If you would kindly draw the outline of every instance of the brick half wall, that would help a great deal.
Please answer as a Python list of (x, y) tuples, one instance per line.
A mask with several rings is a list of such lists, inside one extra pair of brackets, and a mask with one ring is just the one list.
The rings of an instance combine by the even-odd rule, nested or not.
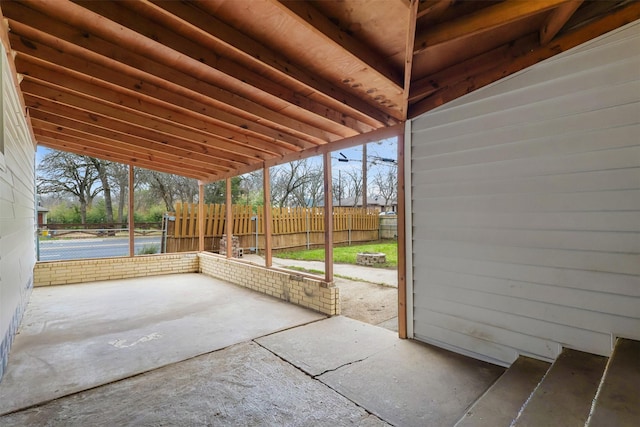
[(251, 264), (206, 253), (199, 253), (198, 255), (201, 273), (245, 287), (331, 316), (340, 314), (339, 290), (334, 284), (294, 272), (289, 272)]
[(112, 258), (41, 262), (36, 263), (34, 270), (34, 287), (60, 285), (180, 273), (194, 273), (198, 272), (290, 302), (331, 316), (340, 314), (339, 290), (334, 283), (328, 283), (320, 279), (294, 272), (290, 272), (261, 266), (206, 253), (178, 253), (170, 254)]
[(34, 287), (56, 285), (71, 284), (107, 280), (133, 278), (168, 274), (198, 272), (199, 268), (198, 257), (196, 253), (182, 253), (176, 254), (138, 256), (129, 258), (112, 258), (41, 262), (36, 263), (34, 270)]

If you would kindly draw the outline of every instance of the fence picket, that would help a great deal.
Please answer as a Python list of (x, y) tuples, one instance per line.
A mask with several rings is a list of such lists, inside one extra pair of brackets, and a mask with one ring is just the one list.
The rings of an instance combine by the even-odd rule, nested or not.
[[(301, 207), (292, 208), (284, 207), (272, 207), (271, 218), (271, 228), (273, 236), (288, 236), (285, 241), (290, 243), (301, 242), (305, 245), (308, 239), (307, 232), (316, 234), (312, 244), (322, 243), (321, 235), (324, 231), (324, 209), (316, 207), (307, 208)], [(341, 233), (349, 233), (349, 242), (353, 232), (358, 232), (356, 239), (372, 240), (377, 239), (377, 234), (379, 227), (379, 214), (374, 210), (350, 207), (335, 207), (332, 213), (334, 232)], [(180, 242), (177, 247), (183, 250), (190, 244), (185, 241), (198, 236), (199, 230), (197, 204), (176, 203), (175, 210), (171, 215), (175, 217), (175, 223), (169, 230), (169, 238), (184, 240), (185, 248)], [(254, 236), (257, 228), (259, 235), (264, 235), (264, 211), (262, 207), (257, 207), (255, 215), (253, 206), (243, 205), (234, 205), (232, 209), (233, 215), (232, 231), (235, 236)], [(226, 210), (224, 204), (211, 204), (204, 207), (205, 216), (204, 229), (206, 238), (215, 240), (219, 239), (226, 231)], [(258, 219), (254, 227), (252, 219), (253, 215)], [(252, 244), (255, 245), (255, 237)]]

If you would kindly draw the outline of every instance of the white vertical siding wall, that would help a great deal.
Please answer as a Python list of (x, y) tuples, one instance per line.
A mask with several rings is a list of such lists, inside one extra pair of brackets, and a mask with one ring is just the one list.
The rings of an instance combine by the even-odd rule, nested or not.
[(35, 262), (34, 228), (35, 220), (34, 185), (34, 147), (16, 92), (3, 46), (0, 53), (2, 63), (0, 64), (2, 92), (2, 100), (3, 144), (0, 144), (0, 182), (0, 380), (6, 365), (9, 349), (28, 299), (33, 282), (33, 269)]
[(638, 21), (413, 120), (411, 165), (414, 310), (414, 333), (416, 338), (504, 364), (510, 364), (520, 353), (543, 359), (555, 359), (562, 346), (605, 355), (610, 354), (612, 335), (640, 339), (640, 26)]

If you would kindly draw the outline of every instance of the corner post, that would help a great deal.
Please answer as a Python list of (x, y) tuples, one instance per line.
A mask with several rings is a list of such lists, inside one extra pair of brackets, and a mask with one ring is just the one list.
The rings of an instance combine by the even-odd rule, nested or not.
[(265, 266), (268, 268), (272, 266), (272, 218), (270, 180), (270, 169), (266, 164), (263, 168), (263, 192), (264, 224)]
[(226, 243), (226, 255), (227, 259), (232, 258), (233, 254), (233, 234), (232, 236), (233, 228), (232, 199), (232, 191), (231, 178), (226, 178), (226, 203), (225, 207), (226, 213), (225, 230), (227, 238)]
[(128, 217), (129, 239), (129, 256), (132, 257), (135, 255), (135, 249), (134, 240), (135, 232), (134, 228), (135, 224), (134, 215), (134, 167), (131, 163), (129, 166), (128, 199)]
[(202, 181), (198, 181), (199, 196), (198, 199), (198, 233), (199, 243), (198, 248), (199, 252), (204, 252), (205, 248), (205, 232), (204, 227), (205, 223), (204, 218), (204, 184)]
[(331, 152), (328, 151), (323, 154), (324, 189), (324, 219), (325, 237), (324, 241), (325, 247), (325, 282), (333, 282), (333, 204), (331, 158)]

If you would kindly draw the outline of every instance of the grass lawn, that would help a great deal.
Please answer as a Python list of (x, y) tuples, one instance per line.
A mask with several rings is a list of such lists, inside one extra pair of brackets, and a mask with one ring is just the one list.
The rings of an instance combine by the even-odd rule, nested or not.
[[(350, 246), (334, 247), (334, 263), (356, 264), (356, 257), (358, 252), (380, 252), (386, 254), (387, 264), (380, 264), (380, 267), (397, 267), (397, 242), (393, 241), (384, 241), (381, 242)], [(324, 248), (317, 249), (281, 252), (273, 255), (279, 258), (312, 261), (324, 261)]]

